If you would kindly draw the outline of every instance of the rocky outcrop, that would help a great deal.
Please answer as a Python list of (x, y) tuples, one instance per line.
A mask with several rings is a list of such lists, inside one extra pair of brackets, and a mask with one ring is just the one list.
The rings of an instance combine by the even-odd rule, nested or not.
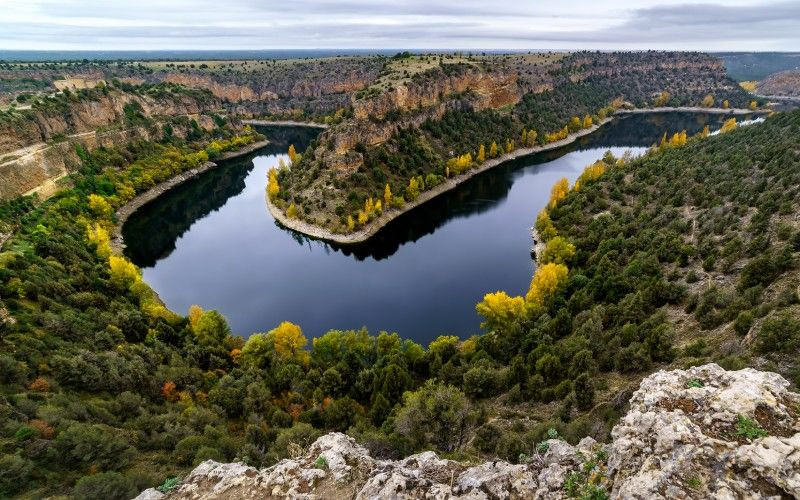
[(497, 499), (535, 498), (552, 499), (605, 493), (612, 498), (656, 499), (661, 498), (781, 498), (800, 496), (800, 395), (788, 391), (789, 383), (779, 375), (748, 369), (728, 372), (713, 364), (686, 370), (661, 371), (646, 378), (632, 397), (630, 410), (613, 431), (611, 444), (601, 445), (587, 437), (575, 446), (554, 438), (538, 446), (540, 453), (518, 465), (498, 460), (472, 465), (444, 459), (429, 451), (397, 461), (377, 460), (351, 438), (339, 432), (320, 437), (305, 453), (262, 470), (236, 463), (203, 462), (166, 495), (152, 489), (144, 491), (136, 500), (179, 499), (332, 498), (442, 498)]

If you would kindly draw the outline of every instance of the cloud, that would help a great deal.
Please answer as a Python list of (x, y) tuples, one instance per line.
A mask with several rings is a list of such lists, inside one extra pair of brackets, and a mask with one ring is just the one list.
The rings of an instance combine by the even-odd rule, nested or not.
[(610, 7), (594, 0), (575, 0), (560, 3), (510, 2), (504, 5), (478, 0), (261, 0), (227, 0), (224, 5), (215, 0), (142, 0), (124, 3), (95, 0), (0, 0), (5, 14), (0, 19), (0, 48), (21, 49), (160, 49), (359, 48), (601, 48), (660, 48), (714, 50), (800, 49), (800, 2), (763, 3), (759, 0), (729, 0), (724, 4), (682, 3), (678, 0), (620, 0)]

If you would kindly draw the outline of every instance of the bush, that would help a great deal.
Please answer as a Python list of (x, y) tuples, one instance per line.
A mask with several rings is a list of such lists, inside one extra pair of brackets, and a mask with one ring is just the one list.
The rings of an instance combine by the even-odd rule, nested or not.
[(18, 492), (30, 487), (30, 477), (33, 470), (34, 464), (26, 459), (17, 455), (5, 454), (0, 456), (0, 497), (11, 496)]
[(753, 324), (754, 320), (753, 314), (749, 311), (741, 311), (738, 315), (733, 325), (734, 329), (738, 334), (743, 336), (747, 334), (750, 330)]
[(106, 472), (89, 476), (81, 477), (76, 484), (71, 495), (75, 498), (90, 500), (127, 500), (138, 494), (133, 481), (116, 472)]
[(758, 336), (758, 350), (763, 353), (774, 352), (772, 351), (784, 352), (792, 350), (796, 348), (800, 339), (800, 321), (787, 312), (785, 312), (768, 317), (764, 322)]

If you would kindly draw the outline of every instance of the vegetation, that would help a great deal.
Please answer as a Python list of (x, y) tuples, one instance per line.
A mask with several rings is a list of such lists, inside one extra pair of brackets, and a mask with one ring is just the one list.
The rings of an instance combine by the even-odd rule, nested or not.
[[(713, 358), (727, 366), (746, 365), (755, 355), (797, 379), (798, 315), (796, 265), (800, 242), (796, 201), (800, 196), (800, 112), (772, 116), (762, 126), (732, 127), (720, 135), (666, 138), (641, 159), (617, 159), (610, 155), (587, 167), (578, 184), (557, 183), (547, 209), (535, 219), (537, 229), (547, 245), (525, 297), (490, 292), (476, 308), (490, 332), (468, 339), (442, 335), (425, 347), (387, 332), (333, 330), (309, 342), (298, 326), (287, 322), (245, 340), (233, 335), (221, 314), (192, 306), (186, 317), (164, 309), (132, 263), (112, 253), (109, 240), (115, 208), (156, 183), (257, 138), (250, 130), (239, 135), (226, 126), (185, 141), (174, 137), (79, 153), (83, 165), (72, 178), (73, 186), (43, 203), (26, 197), (0, 205), (0, 232), (13, 233), (0, 252), (0, 320), (0, 496), (69, 494), (81, 498), (126, 498), (146, 487), (173, 488), (188, 469), (204, 459), (239, 460), (255, 465), (268, 465), (299, 450), (327, 430), (348, 431), (378, 456), (397, 457), (422, 449), (523, 461), (548, 449), (546, 439), (562, 437), (573, 442), (588, 434), (604, 439), (622, 410), (613, 397), (655, 366), (697, 364)], [(447, 115), (418, 129), (401, 128), (380, 148), (357, 148), (365, 163), (337, 188), (352, 190), (331, 209), (352, 228), (392, 205), (398, 205), (480, 157), (491, 158), (529, 141), (547, 141), (546, 134), (594, 123), (598, 105), (587, 89), (568, 119), (546, 126), (521, 121), (520, 115), (535, 120), (536, 97), (512, 113), (490, 110)], [(293, 165), (269, 173), (270, 196), (302, 217), (310, 200), (300, 199), (293, 188), (327, 175), (306, 151)], [(606, 459), (600, 453), (569, 481), (568, 491), (578, 497), (605, 498), (597, 483)], [(740, 421), (735, 432), (748, 439), (764, 431)], [(448, 142), (465, 146), (451, 156), (439, 148)]]

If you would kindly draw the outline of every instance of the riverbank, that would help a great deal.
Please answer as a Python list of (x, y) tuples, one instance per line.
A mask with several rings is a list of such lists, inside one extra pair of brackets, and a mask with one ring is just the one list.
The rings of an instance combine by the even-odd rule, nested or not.
[(346, 234), (337, 234), (323, 228), (298, 219), (292, 219), (285, 215), (282, 210), (273, 204), (265, 194), (267, 206), (270, 213), (279, 223), (288, 228), (314, 238), (346, 245), (361, 243), (369, 239), (387, 224), (401, 215), (446, 192), (453, 189), (464, 182), (479, 174), (506, 162), (535, 153), (559, 148), (567, 145), (582, 137), (592, 133), (613, 119), (607, 118), (597, 124), (569, 135), (564, 139), (543, 145), (529, 148), (521, 148), (493, 159), (488, 160), (477, 167), (449, 179), (429, 190), (422, 192), (415, 200), (406, 202), (401, 209), (392, 209), (382, 214), (357, 231)]
[(716, 108), (694, 107), (657, 107), (653, 108), (618, 109), (615, 113), (620, 115), (627, 114), (659, 113), (678, 112), (698, 113), (721, 114), (739, 115), (754, 114), (769, 114), (772, 110), (760, 109), (753, 110), (738, 108)]
[(242, 120), (243, 124), (259, 126), (288, 126), (307, 127), (325, 129), (329, 128), (330, 125), (313, 122), (291, 121), (292, 120), (275, 121), (251, 119), (252, 120)]
[(111, 239), (111, 247), (115, 254), (121, 255), (125, 247), (122, 228), (129, 217), (141, 207), (157, 198), (166, 192), (203, 173), (217, 166), (216, 162), (220, 162), (247, 155), (270, 144), (267, 139), (250, 144), (239, 150), (222, 153), (214, 162), (209, 161), (198, 167), (181, 173), (167, 180), (140, 194), (117, 210), (116, 215), (117, 221)]

